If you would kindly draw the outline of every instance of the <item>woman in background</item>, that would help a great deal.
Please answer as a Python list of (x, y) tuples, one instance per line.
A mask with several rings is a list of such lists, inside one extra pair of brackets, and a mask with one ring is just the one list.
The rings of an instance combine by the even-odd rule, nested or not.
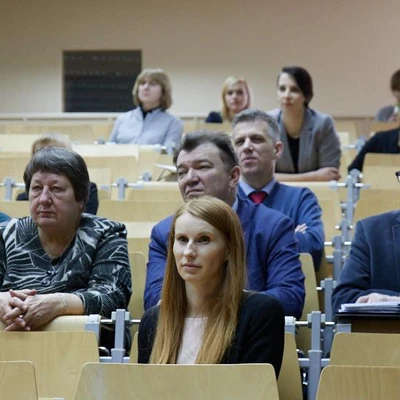
[(309, 108), (309, 104), (313, 96), (313, 86), (310, 74), (302, 67), (294, 66), (292, 67), (283, 67), (278, 77), (277, 92), (280, 108), (270, 111), (269, 114), (275, 117), (280, 125), (281, 137), (285, 149), (282, 156), (276, 163), (276, 178), (281, 181), (327, 181), (340, 179), (339, 171), (341, 152), (339, 139), (334, 127), (333, 118)]
[(381, 108), (378, 112), (376, 116), (376, 120), (382, 122), (391, 122), (400, 121), (400, 69), (395, 71), (392, 76), (390, 82), (390, 87), (392, 94), (395, 99), (395, 104)]
[[(71, 144), (67, 137), (63, 135), (55, 133), (50, 133), (42, 136), (35, 141), (32, 145), (32, 156), (37, 152), (42, 149), (46, 147), (59, 147), (66, 148), (72, 150)], [(99, 206), (98, 193), (97, 187), (95, 183), (91, 182), (89, 184), (89, 196), (85, 206), (84, 212), (96, 215)], [(28, 192), (23, 192), (18, 194), (16, 200), (21, 201), (28, 201)]]
[(174, 218), (170, 234), (166, 272), (160, 305), (149, 309), (144, 315), (141, 321), (138, 340), (139, 348), (138, 363), (170, 364), (269, 363), (273, 364), (277, 377), (282, 363), (284, 336), (284, 314), (279, 301), (265, 294), (245, 292), (245, 247), (242, 230), (238, 217), (231, 207), (221, 200), (210, 197), (204, 197), (185, 202), (178, 210)]
[(250, 107), (250, 94), (248, 84), (245, 79), (231, 76), (225, 80), (222, 90), (222, 112), (211, 111), (205, 121), (207, 123), (221, 123), (226, 122), (230, 124), (236, 114), (245, 109)]
[(180, 141), (183, 131), (183, 122), (166, 111), (172, 105), (171, 88), (171, 84), (169, 79), (165, 72), (161, 69), (146, 69), (141, 72), (137, 78), (132, 91), (134, 104), (136, 108), (119, 116), (115, 122), (109, 141), (119, 144), (139, 144), (150, 145), (159, 144), (171, 149), (175, 147)]

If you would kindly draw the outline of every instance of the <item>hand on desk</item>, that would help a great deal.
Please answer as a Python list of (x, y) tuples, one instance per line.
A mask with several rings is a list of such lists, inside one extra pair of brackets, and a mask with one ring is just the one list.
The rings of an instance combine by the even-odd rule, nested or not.
[(364, 296), (359, 297), (356, 302), (357, 303), (372, 303), (376, 302), (395, 301), (399, 301), (400, 303), (400, 297), (398, 296), (392, 296), (376, 293), (371, 293), (371, 294)]

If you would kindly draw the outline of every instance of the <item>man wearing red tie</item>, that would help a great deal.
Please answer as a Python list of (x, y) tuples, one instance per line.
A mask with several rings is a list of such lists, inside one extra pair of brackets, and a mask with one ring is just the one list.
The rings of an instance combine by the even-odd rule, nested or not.
[[(299, 258), (298, 242), (295, 236), (293, 222), (282, 213), (268, 208), (260, 204), (256, 205), (248, 199), (242, 199), (237, 196), (237, 186), (240, 176), (240, 170), (230, 135), (208, 131), (200, 131), (186, 134), (174, 152), (173, 161), (177, 168), (178, 186), (184, 201), (205, 196), (217, 197), (231, 206), (237, 214), (241, 223), (246, 244), (247, 289), (275, 297), (281, 302), (286, 316), (301, 317), (305, 295), (304, 286), (304, 276)], [(145, 309), (152, 307), (159, 301), (163, 283), (167, 256), (168, 238), (172, 221), (172, 215), (154, 226), (151, 234), (149, 248), (149, 259), (146, 271), (146, 284), (144, 296)]]
[(324, 244), (324, 233), (321, 218), (321, 209), (315, 196), (309, 189), (284, 185), (276, 181), (274, 177), (276, 161), (280, 158), (284, 150), (283, 144), (280, 140), (279, 126), (274, 118), (262, 111), (253, 109), (247, 109), (236, 115), (233, 121), (233, 141), (241, 170), (241, 178), (239, 182), (238, 193), (239, 197), (251, 199), (255, 203), (262, 203), (268, 207), (279, 211), (290, 217), (294, 221), (296, 236), (299, 241), (300, 251), (312, 254), (315, 268), (319, 268)]

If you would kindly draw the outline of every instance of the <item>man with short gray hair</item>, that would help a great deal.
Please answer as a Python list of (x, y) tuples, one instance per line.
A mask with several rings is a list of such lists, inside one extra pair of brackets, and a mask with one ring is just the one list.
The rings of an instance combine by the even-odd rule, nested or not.
[(324, 245), (324, 232), (321, 217), (321, 209), (315, 196), (309, 189), (289, 186), (277, 182), (274, 178), (276, 160), (280, 158), (284, 150), (280, 137), (279, 126), (275, 118), (260, 110), (252, 109), (246, 109), (235, 116), (233, 123), (233, 141), (241, 170), (241, 178), (238, 185), (238, 195), (242, 198), (248, 198), (256, 203), (262, 203), (268, 207), (279, 211), (291, 218), (295, 225), (296, 236), (299, 241), (300, 252), (310, 253), (313, 258), (315, 268), (318, 269), (320, 264)]

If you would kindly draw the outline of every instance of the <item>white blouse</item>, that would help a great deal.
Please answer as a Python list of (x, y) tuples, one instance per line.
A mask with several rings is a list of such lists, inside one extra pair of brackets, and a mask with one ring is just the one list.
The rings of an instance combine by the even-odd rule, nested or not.
[(179, 352), (177, 360), (177, 364), (195, 364), (200, 348), (202, 341), (206, 323), (207, 321), (207, 317), (195, 317), (193, 318), (185, 318), (184, 328), (182, 341)]

